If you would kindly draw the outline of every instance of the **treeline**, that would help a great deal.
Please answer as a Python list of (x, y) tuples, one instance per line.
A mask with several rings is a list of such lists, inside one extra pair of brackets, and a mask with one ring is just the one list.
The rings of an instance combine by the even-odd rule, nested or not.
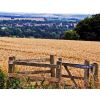
[(100, 41), (100, 14), (95, 14), (97, 15), (93, 15), (90, 17), (86, 18), (78, 23), (76, 27), (77, 28), (72, 29), (74, 30), (66, 31), (65, 34), (65, 39), (70, 39), (74, 40), (72, 39), (77, 40), (75, 39), (83, 40), (96, 41)]
[[(23, 20), (16, 20), (4, 21), (0, 21), (0, 36), (4, 36), (17, 37), (28, 37), (41, 38), (58, 39), (62, 39), (79, 40), (83, 40), (96, 41), (100, 41), (100, 14), (95, 14), (97, 15), (93, 15), (90, 17), (86, 18), (78, 23), (75, 28), (69, 24), (73, 24), (73, 22), (69, 22), (63, 21), (64, 22), (58, 21), (39, 21)], [(45, 24), (43, 25), (41, 25), (41, 24)], [(67, 25), (68, 27), (65, 26)], [(39, 24), (40, 24), (39, 26), (38, 24)]]
[(34, 27), (24, 26), (22, 27), (9, 27), (0, 29), (0, 36), (16, 37), (27, 37), (42, 38), (59, 38), (63, 35), (61, 31), (62, 31), (62, 29), (60, 30), (61, 29), (57, 30), (56, 27), (52, 28), (45, 27), (45, 29), (44, 31), (43, 29), (44, 27), (40, 26), (42, 27)]
[(63, 39), (64, 37), (64, 31), (68, 30), (69, 29), (73, 29), (73, 27), (69, 25), (69, 27), (66, 27), (66, 24), (69, 24), (73, 22), (68, 22), (64, 21), (66, 22), (62, 21), (64, 22), (58, 21), (40, 21), (24, 20), (2, 20), (4, 21), (0, 21), (0, 36), (16, 37), (27, 37), (42, 38), (57, 39)]
[(73, 40), (77, 39), (82, 40), (97, 41), (100, 41), (100, 14), (95, 14), (97, 15), (93, 15), (90, 17), (86, 18), (78, 23), (76, 27), (77, 28), (72, 29), (74, 30), (66, 31), (65, 34), (65, 39), (75, 39)]
[(91, 40), (96, 41), (100, 41), (100, 14), (95, 14), (97, 15), (92, 15), (92, 16), (83, 20), (79, 22), (74, 30), (76, 31), (76, 32), (80, 37), (80, 39), (85, 40), (89, 40), (93, 41)]

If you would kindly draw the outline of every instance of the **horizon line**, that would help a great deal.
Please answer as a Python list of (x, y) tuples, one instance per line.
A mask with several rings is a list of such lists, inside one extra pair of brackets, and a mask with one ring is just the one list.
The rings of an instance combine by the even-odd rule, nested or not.
[[(20, 12), (14, 11), (16, 12), (10, 11), (0, 11), (0, 13), (12, 13), (17, 14), (15, 13), (22, 14), (56, 14), (69, 15), (94, 15), (94, 13), (93, 14), (85, 13), (52, 13), (40, 12)], [(95, 14), (99, 14), (100, 13), (95, 13)]]

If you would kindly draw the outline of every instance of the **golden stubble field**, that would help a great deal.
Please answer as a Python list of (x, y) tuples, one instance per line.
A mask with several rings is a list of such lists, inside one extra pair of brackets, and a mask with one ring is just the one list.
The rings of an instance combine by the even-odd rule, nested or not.
[[(50, 53), (51, 54), (54, 54), (56, 58), (58, 57), (62, 57), (63, 59), (63, 61), (74, 63), (84, 63), (85, 58), (86, 59), (90, 61), (90, 63), (94, 63), (94, 62), (99, 64), (100, 67), (100, 42), (81, 41), (65, 40), (61, 40), (39, 39), (35, 39), (29, 38), (31, 39), (25, 38), (16, 38), (0, 37), (0, 65), (5, 72), (7, 72), (8, 62), (7, 64), (9, 56), (14, 56), (18, 59), (24, 59), (41, 58), (49, 58)], [(82, 71), (78, 69), (71, 69), (70, 67), (70, 69), (74, 75), (82, 76)], [(30, 67), (26, 67), (20, 66), (18, 70), (34, 70), (34, 68)], [(62, 71), (65, 73), (67, 73), (63, 71), (65, 70)]]

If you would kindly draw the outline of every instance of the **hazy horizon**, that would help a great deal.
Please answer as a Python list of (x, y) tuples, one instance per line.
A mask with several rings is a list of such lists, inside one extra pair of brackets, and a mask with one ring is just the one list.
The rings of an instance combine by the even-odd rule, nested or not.
[(68, 15), (92, 15), (94, 14), (81, 13), (45, 13), (39, 12), (41, 13), (37, 12), (14, 12), (4, 11), (0, 11), (0, 13), (5, 13), (18, 14), (55, 14)]
[(40, 13), (55, 14), (93, 14), (100, 13), (100, 9), (99, 5), (100, 1), (98, 0), (83, 0), (85, 1), (79, 0), (19, 0), (21, 1), (17, 0), (4, 0), (0, 1), (0, 12), (16, 13)]

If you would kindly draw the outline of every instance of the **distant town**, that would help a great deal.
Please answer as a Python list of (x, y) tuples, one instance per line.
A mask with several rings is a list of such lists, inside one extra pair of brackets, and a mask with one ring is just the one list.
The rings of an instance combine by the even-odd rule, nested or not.
[[(7, 36), (5, 35), (10, 36), (8, 35), (13, 36), (15, 36), (16, 31), (17, 30), (18, 34), (20, 33), (20, 35), (17, 36), (27, 37), (25, 36), (40, 38), (42, 37), (47, 38), (63, 38), (63, 32), (67, 30), (70, 30), (76, 27), (77, 23), (81, 21), (79, 20), (82, 20), (87, 17), (91, 15), (72, 15), (68, 14), (70, 15), (60, 14), (33, 14), (17, 13), (0, 13), (0, 36)], [(8, 32), (6, 31), (8, 33), (5, 33), (5, 30), (9, 30)], [(17, 27), (16, 28), (16, 30), (13, 28)], [(26, 32), (28, 32), (27, 35), (26, 34)], [(42, 34), (42, 35), (40, 34), (41, 32)], [(14, 31), (15, 33), (13, 33)], [(44, 36), (43, 34), (44, 32)], [(28, 28), (25, 28), (26, 27)], [(13, 29), (13, 32), (12, 31)]]

